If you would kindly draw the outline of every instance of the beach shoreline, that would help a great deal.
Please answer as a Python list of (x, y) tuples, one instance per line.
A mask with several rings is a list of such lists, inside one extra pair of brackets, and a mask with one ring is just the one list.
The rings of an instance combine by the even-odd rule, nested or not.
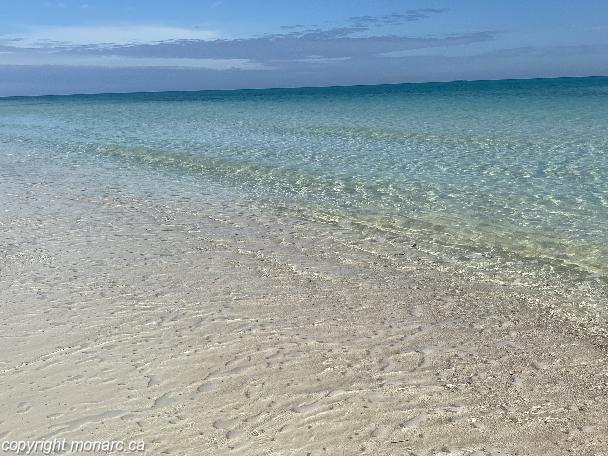
[(365, 244), (336, 242), (325, 226), (210, 201), (208, 207), (147, 200), (124, 195), (102, 194), (94, 188), (83, 193), (51, 182), (28, 186), (16, 178), (3, 197), (5, 209), (2, 220), (2, 267), (0, 274), (3, 352), (0, 361), (1, 405), (0, 440), (83, 439), (144, 440), (150, 454), (472, 454), (608, 455), (607, 378), (604, 340), (577, 330), (577, 325), (550, 315), (543, 292), (441, 272), (432, 259), (408, 243), (393, 253), (396, 260), (372, 251)]

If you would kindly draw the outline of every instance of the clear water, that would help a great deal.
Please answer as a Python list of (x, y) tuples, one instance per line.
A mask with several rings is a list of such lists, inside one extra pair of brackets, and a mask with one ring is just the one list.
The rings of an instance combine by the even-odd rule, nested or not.
[[(181, 193), (195, 194), (203, 189), (207, 199), (215, 190), (252, 199), (272, 210), (278, 208), (348, 229), (414, 239), (422, 250), (512, 278), (524, 275), (536, 284), (555, 273), (574, 286), (603, 287), (608, 273), (608, 78), (519, 80), (361, 87), (193, 92), (0, 99), (0, 153), (19, 160), (20, 146), (34, 152), (21, 157), (21, 166), (42, 169), (60, 164), (89, 169), (88, 178), (106, 182), (128, 173), (135, 189), (146, 187), (149, 196), (151, 179), (156, 183), (152, 191), (178, 198)], [(162, 172), (164, 181), (152, 176)]]

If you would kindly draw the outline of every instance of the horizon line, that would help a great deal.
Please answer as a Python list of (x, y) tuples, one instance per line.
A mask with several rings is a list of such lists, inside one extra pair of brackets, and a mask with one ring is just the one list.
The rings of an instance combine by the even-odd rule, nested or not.
[(373, 84), (329, 85), (265, 87), (215, 89), (179, 90), (138, 91), (130, 92), (88, 92), (78, 93), (27, 95), (10, 95), (4, 96), (0, 95), (0, 100), (18, 99), (25, 98), (51, 98), (68, 97), (89, 96), (91, 97), (109, 95), (135, 95), (158, 94), (192, 93), (211, 92), (218, 92), (222, 93), (244, 91), (264, 91), (318, 89), (374, 87), (412, 85), (419, 85), (467, 83), (514, 81), (554, 80), (563, 79), (595, 79), (608, 78), (608, 75), (565, 76), (541, 77), (504, 78), (486, 79), (459, 79), (444, 81), (430, 81), (408, 82), (384, 83)]

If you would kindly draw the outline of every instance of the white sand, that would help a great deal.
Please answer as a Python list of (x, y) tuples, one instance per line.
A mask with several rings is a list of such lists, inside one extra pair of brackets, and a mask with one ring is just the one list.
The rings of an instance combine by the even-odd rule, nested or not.
[(133, 200), (91, 199), (23, 191), (1, 197), (9, 209), (0, 216), (0, 440), (64, 438), (68, 440), (145, 440), (148, 454), (203, 455), (227, 454), (334, 455), (487, 455), (608, 455), (608, 364), (601, 343), (550, 317), (521, 289), (475, 282), (439, 272), (413, 250), (397, 262), (338, 244), (310, 227), (279, 225), (271, 218), (255, 220), (232, 213), (177, 210)]

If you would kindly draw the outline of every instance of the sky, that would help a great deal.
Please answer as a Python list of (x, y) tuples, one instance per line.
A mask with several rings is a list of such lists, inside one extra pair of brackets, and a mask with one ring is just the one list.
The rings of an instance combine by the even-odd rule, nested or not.
[(593, 0), (219, 0), (19, 0), (0, 0), (0, 96), (83, 93), (319, 86), (486, 79), (608, 75), (608, 0)]

